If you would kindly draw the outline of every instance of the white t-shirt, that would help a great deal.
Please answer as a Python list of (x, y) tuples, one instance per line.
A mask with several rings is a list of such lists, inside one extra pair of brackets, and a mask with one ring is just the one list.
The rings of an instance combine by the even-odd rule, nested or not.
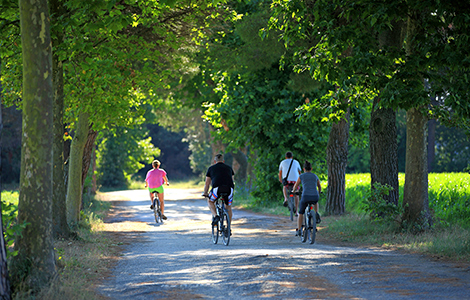
[(294, 159), (290, 159), (286, 159), (282, 161), (281, 162), (279, 166), (279, 170), (282, 170), (282, 178), (285, 178), (289, 169), (292, 160), (294, 160), (293, 161), (287, 180), (296, 182), (299, 176), (299, 172), (301, 172), (301, 167), (298, 161)]

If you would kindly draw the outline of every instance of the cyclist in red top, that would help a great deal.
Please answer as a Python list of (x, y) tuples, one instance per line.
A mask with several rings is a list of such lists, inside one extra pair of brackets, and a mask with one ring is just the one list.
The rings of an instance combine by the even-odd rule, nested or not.
[(152, 162), (153, 169), (149, 171), (146, 176), (145, 183), (145, 187), (148, 187), (150, 198), (151, 204), (150, 209), (153, 209), (153, 193), (156, 191), (160, 202), (160, 206), (162, 214), (162, 217), (165, 221), (167, 218), (164, 214), (164, 194), (163, 183), (166, 183), (167, 187), (169, 184), (167, 177), (167, 174), (165, 170), (159, 168), (160, 164), (161, 164), (157, 159)]

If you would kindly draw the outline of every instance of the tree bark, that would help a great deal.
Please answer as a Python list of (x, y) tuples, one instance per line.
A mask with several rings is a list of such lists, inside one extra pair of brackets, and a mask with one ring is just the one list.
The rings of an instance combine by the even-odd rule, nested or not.
[[(388, 195), (384, 195), (384, 199), (389, 203), (398, 205), (399, 195), (398, 168), (398, 150), (397, 137), (396, 112), (389, 108), (380, 108), (380, 96), (374, 99), (371, 115), (371, 120), (369, 128), (369, 139), (371, 162), (370, 161), (371, 183), (371, 188), (374, 188), (374, 183), (379, 183), (383, 185), (388, 185), (393, 188)], [(378, 39), (381, 49), (386, 53), (390, 51), (399, 51), (402, 47), (404, 39), (403, 30), (404, 26), (403, 22), (392, 21), (392, 28), (384, 30), (380, 33)]]
[(406, 221), (432, 226), (432, 222), (428, 200), (428, 183), (427, 160), (427, 124), (428, 120), (418, 108), (412, 108), (407, 111), (407, 136), (406, 143), (407, 147), (406, 156), (405, 175), (404, 196), (403, 203), (405, 210), (403, 218)]
[(237, 173), (235, 177), (237, 185), (237, 186), (244, 187), (246, 186), (247, 177), (248, 163), (248, 159), (245, 153), (240, 150), (236, 152), (232, 152), (232, 155), (239, 165), (239, 167)]
[[(4, 235), (3, 226), (1, 226), (0, 249), (1, 262), (0, 271), (0, 299), (7, 300), (11, 299), (11, 293), (8, 273), (7, 260), (7, 253), (5, 240)], [(2, 141), (2, 131), (3, 127), (2, 110), (2, 103), (1, 99), (2, 91), (2, 85), (0, 81), (0, 172), (2, 169), (1, 159)], [(3, 224), (2, 216), (1, 195), (2, 186), (1, 175), (0, 178), (0, 224)]]
[(88, 172), (92, 162), (93, 156), (93, 150), (98, 132), (92, 129), (92, 127), (90, 124), (85, 146), (84, 147), (83, 155), (82, 172), (82, 184), (84, 184), (86, 177), (87, 179)]
[[(52, 56), (53, 70), (54, 103), (53, 110), (53, 195), (53, 204), (52, 208), (53, 214), (53, 233), (54, 237), (69, 237), (71, 232), (67, 222), (66, 211), (66, 187), (65, 183), (64, 156), (64, 135), (65, 131), (64, 124), (64, 87), (63, 66), (57, 53)], [(53, 46), (57, 47), (62, 41), (62, 29), (55, 33), (56, 38), (52, 42)], [(51, 1), (51, 13), (59, 13), (60, 8), (58, 1)]]
[(52, 229), (52, 156), (53, 133), (52, 135), (53, 114), (52, 60), (48, 4), (46, 0), (30, 1), (20, 0), (20, 11), (23, 64), (23, 114), (20, 189), (18, 216), (18, 223), (30, 223), (15, 240), (15, 249), (19, 251), (12, 262), (11, 276), (17, 282), (22, 282), (34, 292), (47, 283), (55, 274), (55, 260), (53, 248)]
[(75, 227), (79, 220), (81, 207), (82, 189), (83, 184), (82, 177), (83, 154), (85, 145), (88, 139), (89, 123), (89, 117), (88, 113), (82, 112), (79, 116), (73, 139), (71, 146), (69, 162), (68, 175), (67, 196), (66, 200), (67, 210), (67, 220), (69, 225), (73, 228)]
[(383, 185), (387, 184), (393, 188), (387, 197), (385, 194), (384, 199), (388, 202), (398, 205), (399, 192), (398, 171), (398, 154), (396, 118), (396, 113), (393, 109), (378, 108), (379, 103), (379, 98), (375, 98), (371, 114), (371, 120), (369, 128), (370, 158), (371, 157), (370, 165), (371, 179), (371, 188), (373, 188), (375, 183), (379, 183)]
[[(407, 110), (406, 116), (407, 120), (406, 125), (407, 130), (406, 147), (405, 179), (404, 190), (404, 197), (403, 201), (404, 209), (403, 222), (411, 224), (418, 224), (422, 230), (432, 225), (432, 218), (429, 210), (428, 195), (428, 177), (427, 154), (427, 125), (428, 119), (420, 110), (426, 111), (426, 107), (415, 107)], [(407, 30), (407, 35), (410, 42), (406, 44), (405, 48), (407, 55), (412, 55), (414, 50), (414, 36), (421, 35), (419, 23), (421, 11), (410, 11), (408, 15)], [(423, 90), (425, 86), (425, 82), (423, 79)]]
[(328, 181), (328, 188), (327, 201), (325, 209), (327, 214), (340, 215), (345, 213), (345, 178), (347, 162), (348, 152), (349, 126), (349, 109), (344, 117), (337, 123), (333, 123), (330, 133), (327, 148)]

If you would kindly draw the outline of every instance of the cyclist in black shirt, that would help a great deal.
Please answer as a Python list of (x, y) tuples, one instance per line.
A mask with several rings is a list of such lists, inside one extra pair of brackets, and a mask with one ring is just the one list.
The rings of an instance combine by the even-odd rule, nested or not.
[[(233, 179), (234, 173), (231, 167), (224, 163), (224, 158), (222, 154), (216, 154), (214, 160), (214, 164), (207, 169), (204, 191), (204, 196), (208, 198), (208, 205), (211, 211), (213, 218), (213, 224), (215, 224), (220, 220), (216, 220), (217, 216), (214, 201), (218, 197), (218, 193), (225, 192), (229, 193), (229, 198), (227, 203), (226, 208), (229, 214), (230, 220), (232, 219), (232, 212), (231, 205), (233, 198), (234, 183)], [(212, 189), (208, 192), (211, 185), (212, 185)]]

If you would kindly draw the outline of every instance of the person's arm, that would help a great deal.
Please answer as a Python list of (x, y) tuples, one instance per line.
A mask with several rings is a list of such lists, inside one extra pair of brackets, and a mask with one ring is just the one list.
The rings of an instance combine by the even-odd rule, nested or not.
[(169, 182), (167, 176), (165, 176), (167, 175), (163, 176), (164, 181), (167, 186), (169, 185)]
[(279, 180), (282, 184), (282, 170), (279, 170)]
[(211, 182), (211, 178), (206, 176), (206, 179), (204, 189), (203, 195), (207, 197), (208, 196), (208, 192), (210, 187)]
[(317, 180), (317, 184), (319, 195), (321, 192), (322, 188), (321, 187), (320, 180)]
[(300, 177), (299, 177), (294, 185), (293, 190), (294, 191), (296, 191), (297, 187), (300, 185), (301, 181)]

